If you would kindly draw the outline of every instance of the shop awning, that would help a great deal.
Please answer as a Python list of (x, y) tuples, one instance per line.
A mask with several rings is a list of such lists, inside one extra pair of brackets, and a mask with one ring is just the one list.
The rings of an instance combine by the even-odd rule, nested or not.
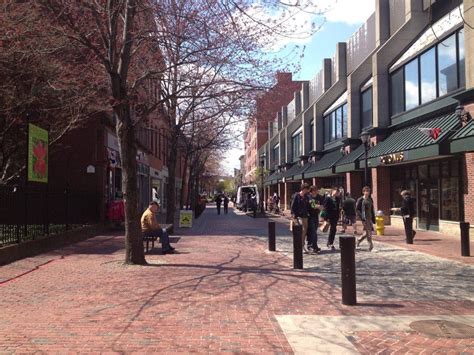
[(454, 136), (450, 138), (450, 149), (451, 153), (456, 153), (474, 151), (474, 121), (470, 121), (467, 125), (460, 129)]
[[(450, 154), (447, 145), (442, 145), (446, 140), (460, 125), (458, 117), (454, 114), (449, 114), (405, 128), (395, 131), (383, 141), (379, 143), (368, 152), (368, 163), (369, 167), (373, 167), (435, 157), (441, 155)], [(433, 139), (421, 131), (421, 128), (440, 128), (441, 131), (437, 139)]]
[(282, 173), (278, 170), (277, 170), (271, 174), (265, 179), (264, 184), (266, 186), (272, 185), (278, 182), (278, 179), (281, 178)]
[(290, 168), (287, 168), (287, 170), (283, 172), (282, 177), (283, 178), (285, 178), (285, 181), (293, 180), (293, 176), (296, 174), (298, 174), (301, 168), (301, 166), (299, 162), (295, 162)]
[(341, 173), (348, 172), (356, 170), (360, 168), (359, 163), (359, 158), (363, 159), (365, 150), (363, 144), (361, 144), (347, 155), (346, 155), (335, 164), (335, 173)]
[(336, 163), (344, 157), (339, 149), (327, 153), (324, 155), (317, 161), (310, 166), (304, 173), (304, 178), (322, 177), (329, 176), (334, 174), (333, 168)]

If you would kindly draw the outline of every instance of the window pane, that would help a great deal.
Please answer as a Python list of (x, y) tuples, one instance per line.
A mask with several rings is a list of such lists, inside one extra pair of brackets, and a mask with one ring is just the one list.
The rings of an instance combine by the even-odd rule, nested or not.
[(456, 48), (456, 38), (454, 34), (442, 42), (437, 46), (438, 50), (438, 71), (439, 81), (438, 85), (439, 89), (439, 95), (441, 96), (446, 94), (454, 90), (458, 87), (457, 82)]
[(465, 84), (465, 68), (464, 47), (464, 29), (461, 29), (458, 33), (459, 54), (459, 80), (460, 78), (459, 86), (464, 88)]
[(403, 82), (403, 70), (399, 70), (392, 74), (391, 79), (391, 115), (395, 115), (404, 111), (404, 107)]
[(405, 65), (405, 109), (408, 110), (419, 106), (419, 93), (418, 70), (418, 59), (416, 59)]
[(436, 70), (435, 51), (435, 47), (420, 56), (421, 76), (421, 104), (431, 101), (436, 98)]
[(343, 137), (347, 137), (348, 129), (348, 107), (346, 103), (342, 108), (343, 112), (342, 110), (343, 119), (342, 117), (343, 131)]
[(324, 119), (324, 142), (327, 143), (329, 142), (330, 138), (330, 121), (329, 117), (331, 116), (326, 116)]
[(342, 137), (342, 109), (340, 108), (335, 111), (336, 130), (336, 139), (338, 139)]
[(310, 125), (309, 138), (309, 150), (312, 151), (314, 150), (314, 141), (313, 143), (314, 137), (314, 121), (312, 121)]
[(330, 124), (331, 132), (330, 141), (331, 141), (335, 140), (336, 134), (335, 114), (334, 112), (333, 112), (329, 115), (330, 117)]
[(362, 130), (363, 130), (372, 126), (373, 122), (372, 121), (372, 88), (369, 88), (369, 89), (363, 92), (362, 95)]
[(460, 217), (459, 210), (459, 179), (455, 177), (450, 178), (443, 178), (441, 185), (441, 219), (445, 220), (458, 221)]

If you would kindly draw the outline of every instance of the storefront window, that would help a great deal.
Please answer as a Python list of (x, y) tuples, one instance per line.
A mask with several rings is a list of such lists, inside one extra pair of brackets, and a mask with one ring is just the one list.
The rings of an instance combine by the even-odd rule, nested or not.
[(458, 177), (452, 177), (448, 178), (443, 178), (441, 185), (441, 219), (445, 220), (458, 221), (460, 220), (459, 211), (459, 188)]

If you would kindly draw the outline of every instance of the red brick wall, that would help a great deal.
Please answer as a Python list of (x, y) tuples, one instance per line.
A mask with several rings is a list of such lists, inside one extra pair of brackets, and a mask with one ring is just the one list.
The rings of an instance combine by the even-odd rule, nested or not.
[(390, 201), (391, 197), (390, 184), (390, 168), (386, 167), (380, 167), (376, 168), (372, 168), (372, 197), (374, 201), (375, 206), (375, 210), (382, 210), (386, 218), (387, 223), (390, 215)]
[(346, 173), (346, 188), (347, 192), (350, 192), (352, 197), (354, 198), (358, 198), (362, 193), (363, 181), (363, 173), (359, 172), (350, 172)]
[(463, 177), (464, 184), (463, 188), (464, 206), (464, 220), (474, 226), (474, 153), (465, 153), (463, 168), (464, 172)]

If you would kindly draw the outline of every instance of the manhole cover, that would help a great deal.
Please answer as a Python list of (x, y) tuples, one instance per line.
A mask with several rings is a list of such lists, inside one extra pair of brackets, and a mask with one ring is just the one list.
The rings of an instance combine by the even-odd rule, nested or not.
[(424, 320), (422, 321), (415, 321), (410, 324), (410, 328), (420, 333), (436, 337), (453, 338), (474, 338), (474, 327), (461, 323), (443, 320)]

